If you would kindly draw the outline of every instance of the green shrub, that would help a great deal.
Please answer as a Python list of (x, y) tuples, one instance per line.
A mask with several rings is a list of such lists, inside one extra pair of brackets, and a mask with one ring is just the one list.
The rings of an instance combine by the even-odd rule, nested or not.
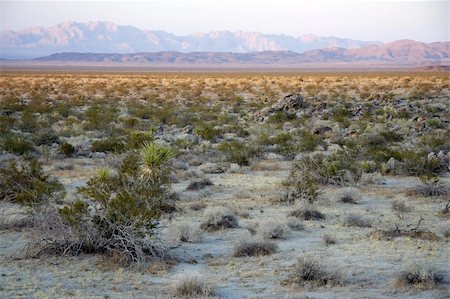
[(270, 123), (276, 124), (280, 124), (291, 121), (292, 120), (296, 118), (297, 117), (293, 114), (290, 114), (284, 111), (279, 111), (269, 116), (268, 121)]
[(5, 136), (7, 137), (2, 140), (1, 148), (2, 150), (7, 151), (14, 154), (23, 155), (30, 152), (34, 151), (33, 143), (22, 137), (18, 136)]
[(56, 201), (62, 199), (65, 194), (63, 185), (55, 179), (50, 179), (48, 175), (44, 174), (42, 167), (36, 160), (32, 159), (33, 160), (27, 160), (9, 161), (0, 163), (0, 200), (16, 202), (25, 205), (31, 205), (42, 204), (52, 200)]
[[(72, 237), (75, 243), (79, 245), (82, 251), (104, 253), (112, 255), (118, 255), (122, 257), (121, 263), (126, 264), (135, 263), (139, 264), (149, 259), (163, 258), (164, 252), (156, 236), (156, 230), (164, 201), (167, 197), (170, 187), (169, 172), (170, 174), (169, 161), (173, 155), (170, 150), (153, 143), (145, 143), (141, 149), (139, 155), (132, 153), (127, 156), (116, 171), (117, 175), (106, 169), (99, 170), (97, 176), (90, 179), (85, 187), (78, 188), (78, 192), (83, 198), (60, 209), (60, 214), (62, 218), (71, 228)], [(91, 206), (97, 207), (90, 211)]]
[(445, 171), (446, 167), (444, 161), (440, 159), (435, 157), (429, 158), (424, 153), (412, 151), (405, 151), (401, 153), (401, 157), (400, 161), (399, 168), (397, 172), (409, 175), (417, 176), (430, 175), (437, 175)]
[(111, 137), (106, 139), (94, 141), (91, 146), (91, 151), (94, 152), (101, 152), (108, 153), (106, 152), (120, 153), (125, 151), (125, 146), (124, 144), (119, 138), (115, 137)]
[(129, 149), (137, 149), (141, 148), (143, 144), (154, 141), (153, 140), (153, 131), (132, 131), (128, 134), (127, 138), (127, 142), (126, 147)]
[(312, 133), (308, 131), (301, 131), (300, 133), (299, 150), (302, 151), (307, 152), (314, 151), (319, 145), (323, 145), (324, 143), (323, 139), (319, 136)]
[(63, 154), (68, 157), (72, 157), (75, 152), (75, 147), (71, 144), (67, 142), (63, 142), (65, 143), (60, 144), (59, 148), (59, 152)]
[(214, 128), (211, 124), (210, 126), (206, 125), (200, 125), (195, 128), (195, 133), (202, 138), (206, 140), (213, 141), (222, 136), (223, 135), (223, 131), (220, 129)]
[(225, 154), (227, 160), (232, 163), (236, 163), (242, 166), (249, 165), (251, 158), (258, 156), (258, 151), (254, 148), (246, 145), (237, 141), (233, 141), (229, 142), (226, 141), (219, 144), (219, 151)]
[(60, 142), (58, 134), (53, 130), (51, 129), (46, 128), (40, 130), (33, 135), (33, 140), (36, 146), (45, 145), (51, 146), (54, 143), (58, 143)]

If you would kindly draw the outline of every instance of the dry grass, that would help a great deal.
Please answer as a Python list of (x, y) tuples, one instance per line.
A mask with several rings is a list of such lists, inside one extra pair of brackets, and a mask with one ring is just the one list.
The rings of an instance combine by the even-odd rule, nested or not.
[(395, 283), (397, 287), (407, 290), (411, 288), (418, 290), (423, 290), (434, 289), (439, 285), (445, 283), (445, 276), (443, 272), (434, 267), (429, 265), (420, 264), (414, 264), (409, 266), (399, 274), (397, 278)]
[(219, 230), (239, 227), (239, 224), (234, 212), (229, 209), (221, 207), (213, 207), (205, 210), (203, 217), (203, 222), (200, 227), (205, 230), (210, 231), (214, 231)]
[(190, 298), (207, 297), (214, 297), (215, 295), (214, 288), (209, 285), (205, 278), (195, 273), (185, 273), (177, 276), (172, 284), (169, 289), (169, 291), (173, 296), (180, 297)]
[(298, 209), (293, 211), (288, 215), (290, 216), (305, 220), (321, 220), (325, 219), (325, 215), (319, 211), (315, 209), (307, 208), (303, 208), (305, 209)]
[(234, 247), (233, 254), (234, 257), (240, 257), (259, 256), (270, 255), (276, 252), (279, 247), (274, 243), (269, 241), (263, 240), (242, 240)]
[(329, 270), (325, 264), (319, 262), (315, 259), (308, 256), (304, 256), (299, 258), (293, 268), (292, 275), (283, 283), (293, 283), (302, 286), (319, 287), (329, 285), (329, 286), (342, 285), (344, 282), (344, 278), (342, 274), (334, 271)]

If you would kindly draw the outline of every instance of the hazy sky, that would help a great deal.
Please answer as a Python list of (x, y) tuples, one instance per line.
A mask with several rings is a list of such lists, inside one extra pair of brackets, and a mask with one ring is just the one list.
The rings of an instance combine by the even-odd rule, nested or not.
[(286, 34), (296, 36), (307, 33), (313, 33), (319, 35), (345, 37), (364, 40), (377, 40), (385, 42), (406, 38), (427, 42), (436, 41), (450, 41), (450, 0), (438, 1), (358, 1), (326, 0), (305, 1), (275, 0), (271, 1), (257, 0), (200, 1), (202, 0), (130, 1), (11, 1), (0, 0), (0, 30), (10, 29), (17, 30), (32, 26), (51, 26), (64, 21), (95, 21), (99, 20), (110, 21), (124, 25), (133, 25), (142, 29), (163, 30), (177, 34), (185, 34), (218, 30), (242, 31), (257, 31), (265, 33)]

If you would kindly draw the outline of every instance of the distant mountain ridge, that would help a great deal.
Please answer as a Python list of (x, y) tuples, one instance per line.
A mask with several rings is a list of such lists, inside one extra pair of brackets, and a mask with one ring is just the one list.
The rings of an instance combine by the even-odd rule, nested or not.
[(235, 32), (223, 31), (217, 31), (206, 33), (197, 33), (183, 36), (179, 36), (163, 31), (142, 30), (133, 26), (118, 25), (110, 22), (64, 22), (52, 27), (33, 27), (17, 31), (7, 30), (0, 32), (0, 57), (14, 59), (28, 59), (60, 52), (77, 52), (114, 53), (125, 54), (141, 52), (157, 52), (174, 51), (187, 53), (192, 52), (223, 52), (244, 53), (270, 51), (291, 51), (299, 53), (316, 49), (337, 47), (347, 49), (359, 48), (369, 45), (382, 45), (376, 41), (363, 41), (334, 37), (325, 37), (307, 34), (296, 37), (279, 34), (265, 34), (257, 32), (249, 32), (239, 31)]
[(34, 61), (46, 62), (80, 62), (113, 63), (129, 63), (161, 65), (219, 65), (223, 66), (230, 65), (295, 65), (321, 63), (374, 64), (378, 63), (383, 64), (412, 65), (416, 66), (428, 63), (439, 63), (450, 64), (450, 42), (440, 42), (428, 44), (409, 40), (401, 40), (381, 45), (371, 45), (357, 49), (329, 48), (309, 51), (302, 53), (298, 53), (290, 51), (267, 51), (247, 53), (215, 52), (197, 52), (185, 53), (172, 51), (128, 54), (110, 53), (58, 53), (34, 59)]

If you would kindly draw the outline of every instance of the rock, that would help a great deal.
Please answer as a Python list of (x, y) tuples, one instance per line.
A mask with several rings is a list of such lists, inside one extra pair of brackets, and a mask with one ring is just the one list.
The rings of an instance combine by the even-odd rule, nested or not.
[(106, 154), (103, 152), (96, 152), (92, 153), (92, 158), (97, 159), (104, 159), (106, 158)]
[(393, 157), (391, 157), (387, 162), (386, 164), (388, 168), (390, 171), (394, 171), (396, 167), (397, 163), (396, 159)]
[(236, 173), (240, 171), (241, 167), (237, 164), (235, 163), (231, 163), (229, 168), (228, 171), (228, 172), (232, 173)]
[(191, 134), (187, 133), (184, 133), (177, 135), (173, 138), (176, 140), (180, 140), (186, 142), (188, 142), (194, 144), (198, 144), (199, 140), (199, 137), (196, 135)]
[(316, 128), (314, 131), (314, 134), (319, 135), (324, 135), (328, 133), (333, 131), (331, 127), (327, 126), (323, 126), (323, 127)]
[(284, 156), (279, 154), (273, 153), (267, 153), (265, 156), (266, 159), (269, 160), (285, 160)]
[(437, 158), (435, 153), (434, 152), (430, 152), (427, 157), (428, 162), (429, 161)]
[(303, 98), (299, 92), (292, 94), (290, 94), (279, 100), (272, 106), (272, 109), (276, 111), (294, 111), (294, 113), (302, 107), (303, 103)]
[(208, 174), (216, 174), (223, 173), (226, 171), (226, 167), (222, 164), (216, 163), (206, 163), (201, 165), (197, 168), (201, 171)]
[(438, 158), (442, 160), (446, 159), (445, 158), (445, 155), (443, 151), (441, 149), (437, 155)]

